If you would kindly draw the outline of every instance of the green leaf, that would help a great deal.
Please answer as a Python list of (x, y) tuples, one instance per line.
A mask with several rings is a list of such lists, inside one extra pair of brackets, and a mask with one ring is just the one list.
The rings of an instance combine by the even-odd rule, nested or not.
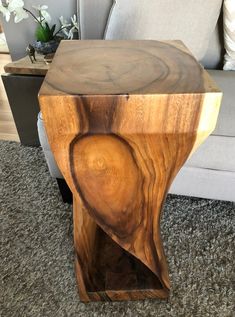
[(45, 23), (45, 26), (42, 27), (40, 24), (36, 30), (36, 39), (39, 41), (43, 42), (47, 42), (51, 40), (53, 40), (54, 36), (53, 37), (55, 26), (54, 24), (52, 28), (49, 27), (48, 23)]
[(54, 34), (56, 26), (56, 24), (54, 24), (51, 29), (50, 31), (50, 35), (53, 39), (54, 38)]
[(45, 22), (45, 27), (48, 33), (49, 31), (50, 33), (50, 28), (47, 22)]
[(36, 39), (39, 41), (43, 42), (47, 42), (48, 40), (48, 33), (45, 27), (44, 29), (42, 26), (38, 26), (38, 28), (36, 30)]

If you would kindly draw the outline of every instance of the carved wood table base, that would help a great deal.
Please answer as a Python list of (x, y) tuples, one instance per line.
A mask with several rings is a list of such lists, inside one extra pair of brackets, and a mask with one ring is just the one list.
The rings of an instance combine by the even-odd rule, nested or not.
[(59, 167), (73, 194), (74, 200), (74, 235), (76, 271), (80, 297), (82, 301), (141, 299), (158, 297), (165, 298), (169, 295), (169, 281), (167, 264), (162, 245), (160, 231), (160, 217), (166, 195), (175, 176), (191, 153), (199, 146), (214, 129), (216, 122), (222, 95), (205, 71), (196, 61), (180, 41), (165, 42), (149, 41), (66, 41), (61, 43), (40, 92), (39, 99), (49, 141)]

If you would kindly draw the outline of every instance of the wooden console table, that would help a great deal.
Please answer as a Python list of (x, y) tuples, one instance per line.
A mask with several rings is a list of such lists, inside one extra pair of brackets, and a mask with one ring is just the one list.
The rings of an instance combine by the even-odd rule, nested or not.
[(37, 61), (34, 63), (31, 62), (28, 56), (5, 65), (4, 69), (6, 73), (2, 75), (2, 78), (16, 126), (20, 140), (22, 145), (36, 146), (40, 146), (37, 129), (37, 117), (40, 110), (37, 96), (45, 76), (50, 66), (45, 63), (42, 55), (37, 55)]
[(207, 73), (196, 61), (180, 41), (159, 42), (155, 41), (72, 41), (62, 42), (45, 79), (39, 95), (40, 104), (50, 144), (60, 169), (73, 194), (74, 200), (74, 240), (76, 256), (76, 272), (81, 301), (144, 299), (157, 297), (166, 298), (170, 289), (167, 265), (162, 245), (160, 231), (160, 217), (166, 195), (172, 181), (188, 157), (206, 138), (214, 129), (216, 122), (222, 95)]

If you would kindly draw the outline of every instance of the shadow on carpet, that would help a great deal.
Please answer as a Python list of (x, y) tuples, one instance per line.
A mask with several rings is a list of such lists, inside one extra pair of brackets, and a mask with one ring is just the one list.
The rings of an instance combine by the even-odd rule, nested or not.
[(227, 317), (234, 316), (235, 284), (234, 278), (235, 260), (235, 205), (230, 202), (225, 202), (176, 196), (169, 195), (164, 210), (162, 222), (162, 234), (169, 265), (170, 277), (172, 286), (170, 298), (166, 301), (158, 300), (150, 300), (130, 302), (100, 303), (83, 304), (79, 300), (77, 292), (73, 263), (72, 210), (71, 206), (62, 203), (56, 182), (49, 175), (41, 149), (37, 148), (24, 147), (14, 142), (0, 141), (0, 221), (1, 225), (0, 266), (1, 281), (0, 290), (0, 316), (4, 317), (25, 316), (45, 317), (76, 316), (152, 316), (165, 317), (169, 316), (200, 317), (212, 316)]

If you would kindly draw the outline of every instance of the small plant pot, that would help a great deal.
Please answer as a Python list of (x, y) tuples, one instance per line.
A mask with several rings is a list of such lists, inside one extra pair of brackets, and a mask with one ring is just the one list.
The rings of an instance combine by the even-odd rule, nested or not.
[(40, 54), (45, 55), (55, 53), (59, 45), (60, 41), (61, 40), (52, 40), (48, 42), (44, 42), (38, 41), (33, 44), (35, 45), (33, 45), (37, 53)]

